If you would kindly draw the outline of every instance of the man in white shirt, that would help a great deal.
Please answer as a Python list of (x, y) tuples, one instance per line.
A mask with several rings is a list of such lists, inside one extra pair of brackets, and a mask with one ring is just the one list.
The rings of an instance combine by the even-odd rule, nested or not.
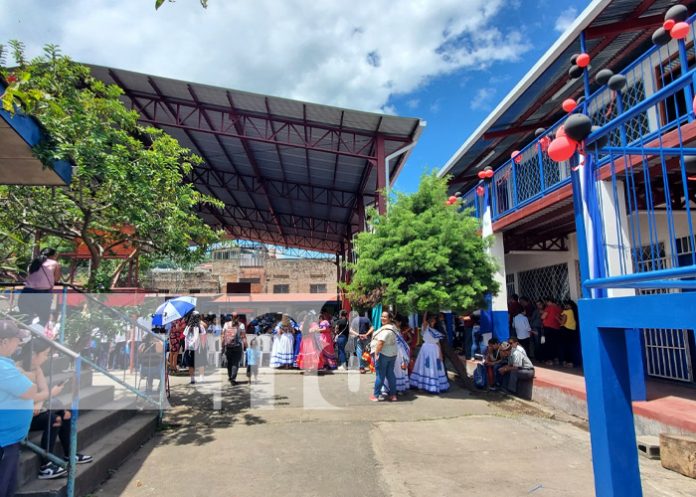
[(524, 348), (525, 352), (529, 350), (531, 338), (531, 332), (532, 330), (528, 319), (524, 313), (520, 311), (513, 319), (513, 327), (515, 331), (517, 339), (519, 340), (520, 345)]
[(534, 367), (524, 350), (519, 347), (513, 348), (509, 342), (502, 342), (500, 346), (500, 352), (503, 360), (507, 360), (508, 364), (500, 368), (498, 372), (503, 378), (503, 387), (513, 393), (517, 393), (517, 385), (519, 379), (534, 379)]

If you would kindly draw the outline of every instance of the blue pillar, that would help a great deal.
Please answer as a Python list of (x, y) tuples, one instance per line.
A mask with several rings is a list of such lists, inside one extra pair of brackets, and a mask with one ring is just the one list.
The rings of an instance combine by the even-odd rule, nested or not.
[(641, 330), (637, 329), (629, 329), (625, 330), (627, 354), (632, 359), (628, 361), (628, 369), (630, 381), (631, 397), (631, 401), (643, 401), (647, 400), (646, 378), (645, 367), (643, 359), (643, 350), (641, 340)]
[(640, 476), (631, 401), (631, 384), (628, 371), (629, 360), (627, 343), (628, 339), (623, 329), (612, 329), (600, 328), (594, 323), (593, 300), (581, 300), (582, 314), (584, 318), (582, 346), (585, 363), (585, 377), (593, 463), (595, 480), (595, 492), (597, 497), (637, 497), (642, 496)]
[(452, 347), (455, 335), (454, 314), (450, 311), (444, 312), (446, 325), (447, 338), (450, 345)]

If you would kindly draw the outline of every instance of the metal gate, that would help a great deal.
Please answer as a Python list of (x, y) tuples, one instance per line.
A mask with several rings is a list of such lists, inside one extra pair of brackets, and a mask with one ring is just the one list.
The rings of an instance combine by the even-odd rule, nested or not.
[[(650, 376), (684, 382), (694, 382), (691, 346), (693, 331), (684, 329), (643, 329), (643, 340), (646, 363), (646, 373)], [(634, 261), (638, 272), (646, 271), (653, 267), (664, 269), (669, 266), (669, 260), (666, 255), (664, 243), (660, 242), (652, 248), (645, 246), (635, 252)], [(679, 266), (679, 259), (691, 254), (688, 239), (678, 239), (675, 245), (676, 253), (672, 260)], [(671, 293), (666, 289), (642, 291), (639, 293)]]
[(522, 271), (517, 274), (519, 294), (534, 300), (549, 297), (561, 300), (568, 299), (570, 295), (569, 289), (568, 272), (568, 265), (565, 263), (526, 271)]

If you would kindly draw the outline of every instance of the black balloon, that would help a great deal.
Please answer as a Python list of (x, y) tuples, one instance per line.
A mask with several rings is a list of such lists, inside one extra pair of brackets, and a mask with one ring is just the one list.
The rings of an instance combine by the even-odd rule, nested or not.
[(541, 135), (546, 131), (545, 128), (541, 127), (535, 130), (535, 137), (539, 137)]
[(492, 170), (492, 167), (490, 166), (485, 166), (483, 170), (485, 171)]
[(568, 72), (569, 77), (572, 79), (576, 79), (583, 75), (583, 69), (576, 65), (572, 65), (574, 66), (571, 66)]
[(660, 28), (656, 29), (652, 36), (652, 40), (655, 45), (660, 46), (666, 45), (672, 39), (669, 32), (662, 27), (658, 27)]
[(576, 114), (572, 114), (565, 122), (563, 126), (566, 134), (569, 138), (578, 142), (582, 141), (590, 134), (592, 127), (592, 121), (587, 115), (578, 113)]
[(696, 156), (692, 155), (687, 155), (683, 157), (684, 161), (684, 164), (687, 176), (696, 176)]
[(573, 54), (570, 59), (570, 64), (572, 65), (576, 65), (576, 63), (577, 59), (580, 54)]
[(603, 69), (599, 71), (598, 71), (596, 75), (595, 76), (595, 81), (599, 84), (601, 85), (605, 85), (614, 74), (610, 69)]
[(620, 91), (627, 85), (627, 80), (625, 76), (620, 74), (616, 74), (610, 78), (607, 84), (610, 89), (616, 91)]
[(682, 22), (687, 20), (688, 16), (688, 10), (686, 6), (682, 5), (675, 5), (668, 10), (665, 15), (664, 20), (673, 20), (676, 22)]

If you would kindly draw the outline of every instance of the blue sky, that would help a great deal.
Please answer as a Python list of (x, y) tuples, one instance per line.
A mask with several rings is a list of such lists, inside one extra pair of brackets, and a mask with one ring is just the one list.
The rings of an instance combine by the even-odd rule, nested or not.
[(517, 60), (496, 62), (478, 70), (467, 68), (433, 79), (429, 84), (407, 95), (395, 95), (389, 100), (399, 115), (418, 117), (427, 121), (427, 127), (396, 182), (395, 189), (411, 193), (417, 189), (419, 179), (423, 172), (442, 167), (468, 137), (556, 40), (561, 34), (561, 29), (569, 24), (590, 2), (566, 0), (562, 2), (544, 1), (535, 2), (535, 8), (528, 8), (526, 0), (524, 6), (514, 5), (502, 10), (492, 21), (499, 26), (517, 26), (527, 47)]
[(0, 0), (0, 42), (17, 38), (25, 43), (30, 55), (38, 54), (46, 43), (58, 44), (64, 52), (76, 61), (131, 70), (166, 77), (344, 107), (418, 117), (427, 121), (427, 128), (396, 183), (396, 189), (413, 192), (424, 169), (440, 168), (495, 106), (588, 4), (588, 0), (365, 0), (350, 2), (343, 0), (209, 0), (209, 8), (202, 9), (198, 0), (179, 0), (165, 3), (159, 11), (154, 10), (154, 0), (63, 0), (54, 3), (41, 0)]

